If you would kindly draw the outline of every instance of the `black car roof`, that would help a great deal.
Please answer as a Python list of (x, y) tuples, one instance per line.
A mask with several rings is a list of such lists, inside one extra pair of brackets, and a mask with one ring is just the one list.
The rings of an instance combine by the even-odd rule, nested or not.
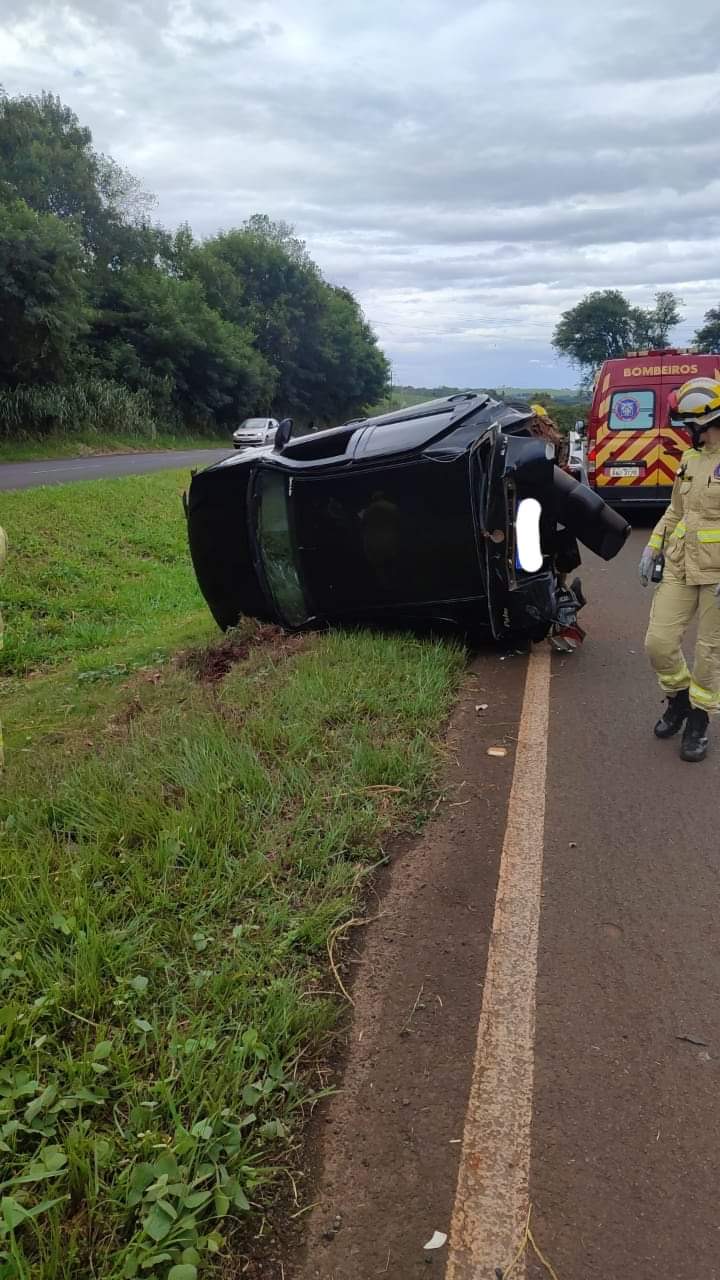
[(361, 425), (387, 425), (412, 419), (429, 417), (437, 414), (451, 412), (459, 419), (474, 411), (491, 399), (486, 393), (462, 392), (382, 414), (352, 420)]
[(365, 460), (426, 449), (437, 442), (455, 446), (458, 453), (464, 452), (472, 442), (496, 424), (509, 431), (520, 429), (532, 414), (515, 409), (484, 394), (466, 392), (437, 399), (387, 413), (351, 420), (339, 426), (290, 440), (281, 452), (272, 455), (273, 463), (291, 468)]
[(209, 470), (244, 470), (260, 463), (291, 471), (366, 463), (394, 456), (429, 450), (461, 455), (489, 430), (497, 426), (510, 433), (522, 430), (532, 414), (483, 394), (469, 392), (456, 394), (383, 414), (351, 420), (338, 426), (290, 439), (282, 450), (254, 450), (250, 453), (231, 456), (211, 466)]

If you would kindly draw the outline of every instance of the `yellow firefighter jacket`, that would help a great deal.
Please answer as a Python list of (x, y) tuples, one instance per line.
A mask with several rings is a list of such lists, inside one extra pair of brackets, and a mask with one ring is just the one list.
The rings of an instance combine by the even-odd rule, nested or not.
[(674, 485), (671, 503), (651, 535), (650, 544), (655, 549), (663, 549), (670, 574), (691, 586), (700, 586), (720, 583), (720, 446), (685, 451)]

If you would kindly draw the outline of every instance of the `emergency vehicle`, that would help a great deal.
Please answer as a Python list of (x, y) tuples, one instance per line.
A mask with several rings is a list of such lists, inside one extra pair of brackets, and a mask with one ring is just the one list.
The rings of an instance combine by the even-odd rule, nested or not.
[(587, 467), (590, 485), (611, 505), (665, 505), (670, 499), (674, 480), (682, 454), (690, 444), (689, 434), (671, 424), (668, 403), (670, 394), (693, 376), (720, 377), (720, 357), (675, 349), (630, 352), (626, 357), (605, 361), (596, 380), (588, 427)]

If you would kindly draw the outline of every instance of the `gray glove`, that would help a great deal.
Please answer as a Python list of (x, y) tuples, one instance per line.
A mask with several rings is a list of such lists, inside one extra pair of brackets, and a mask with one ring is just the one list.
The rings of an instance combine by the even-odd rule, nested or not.
[(654, 565), (659, 553), (652, 547), (648, 545), (644, 550), (639, 565), (639, 575), (641, 583), (644, 587), (648, 587)]

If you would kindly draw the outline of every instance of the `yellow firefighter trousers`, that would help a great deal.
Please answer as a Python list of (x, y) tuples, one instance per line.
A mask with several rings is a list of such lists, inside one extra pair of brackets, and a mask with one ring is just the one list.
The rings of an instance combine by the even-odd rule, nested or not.
[[(664, 692), (670, 696), (689, 688), (691, 704), (712, 714), (720, 714), (720, 610), (713, 585), (693, 586), (667, 575), (667, 571), (655, 594), (645, 643), (646, 651)], [(698, 619), (698, 634), (693, 672), (689, 670), (681, 647), (685, 632), (697, 613)]]

